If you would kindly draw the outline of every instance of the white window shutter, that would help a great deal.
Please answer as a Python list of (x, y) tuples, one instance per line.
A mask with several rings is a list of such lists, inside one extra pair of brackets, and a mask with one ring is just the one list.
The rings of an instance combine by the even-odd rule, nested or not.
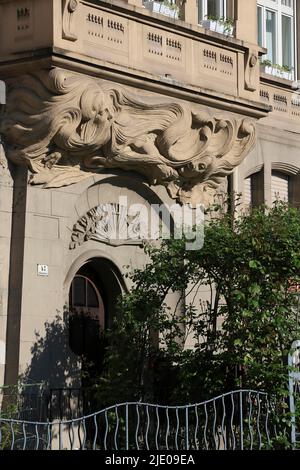
[(275, 202), (276, 200), (280, 200), (288, 202), (289, 198), (289, 178), (287, 175), (274, 173), (272, 176), (272, 202)]

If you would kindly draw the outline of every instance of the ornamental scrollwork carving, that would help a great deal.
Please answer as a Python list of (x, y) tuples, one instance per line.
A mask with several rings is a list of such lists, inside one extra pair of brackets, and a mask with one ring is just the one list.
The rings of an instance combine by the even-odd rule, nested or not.
[(78, 0), (64, 0), (63, 4), (62, 25), (62, 35), (63, 39), (66, 39), (71, 41), (75, 41), (79, 38), (76, 32), (76, 11), (78, 11), (79, 4)]
[(259, 65), (258, 52), (255, 50), (248, 50), (247, 54), (245, 56), (245, 88), (250, 91), (254, 91), (258, 88), (259, 82), (259, 76), (258, 69)]
[(113, 204), (103, 204), (92, 209), (86, 214), (74, 225), (71, 237), (70, 250), (74, 249), (81, 245), (88, 240), (93, 240), (102, 242), (113, 246), (126, 245), (142, 245), (143, 226), (139, 212), (132, 215), (129, 214), (126, 206), (112, 203)]
[(9, 90), (6, 113), (0, 122), (0, 131), (5, 138), (9, 158), (16, 163), (26, 163), (32, 172), (31, 184), (42, 184), (44, 188), (54, 188), (73, 184), (105, 168), (115, 168), (134, 171), (145, 176), (149, 184), (159, 184), (166, 187), (171, 197), (181, 202), (209, 204), (217, 188), (250, 151), (255, 141), (255, 126), (250, 120), (227, 117), (222, 115), (212, 116), (208, 111), (194, 112), (189, 105), (170, 102), (157, 103), (157, 97), (133, 95), (126, 87), (55, 68), (50, 71), (44, 70), (20, 78)]

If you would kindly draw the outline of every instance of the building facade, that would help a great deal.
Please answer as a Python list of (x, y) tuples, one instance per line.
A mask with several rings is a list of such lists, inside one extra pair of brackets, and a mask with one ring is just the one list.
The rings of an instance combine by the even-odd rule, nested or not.
[[(44, 382), (53, 387), (78, 386), (83, 365), (79, 359), (83, 354), (94, 361), (101, 349), (100, 331), (109, 326), (114, 318), (118, 296), (130, 286), (125, 276), (128, 269), (142, 266), (146, 261), (140, 229), (140, 208), (177, 205), (209, 206), (220, 191), (240, 192), (246, 205), (271, 204), (278, 197), (299, 205), (300, 136), (299, 47), (300, 1), (293, 0), (191, 0), (163, 3), (135, 0), (0, 0), (0, 78), (6, 85), (6, 105), (2, 107), (0, 125), (0, 385), (15, 384), (19, 377), (28, 383)], [(124, 236), (115, 239), (116, 226), (124, 230)], [(87, 317), (84, 323), (76, 322), (76, 312)], [(125, 207), (135, 207), (131, 214)]]

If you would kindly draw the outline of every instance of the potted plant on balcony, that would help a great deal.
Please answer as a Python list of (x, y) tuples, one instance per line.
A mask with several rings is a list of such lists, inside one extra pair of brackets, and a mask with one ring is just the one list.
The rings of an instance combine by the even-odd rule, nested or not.
[(281, 69), (282, 75), (282, 77), (288, 80), (292, 81), (293, 79), (293, 68), (286, 65), (283, 65)]
[(264, 73), (288, 80), (292, 81), (293, 79), (293, 68), (286, 65), (282, 66), (278, 64), (274, 64), (269, 60), (263, 60), (261, 63), (262, 68)]
[(273, 65), (271, 61), (267, 59), (261, 62), (261, 66), (264, 73), (268, 74), (273, 75)]
[(178, 19), (179, 14), (179, 10), (177, 5), (171, 1), (168, 0), (164, 0), (164, 1), (161, 7), (161, 13), (167, 16)]
[(177, 5), (170, 0), (164, 0), (163, 2), (157, 1), (145, 1), (144, 4), (145, 8), (146, 8), (155, 13), (159, 13), (172, 18), (178, 19), (179, 15), (179, 9)]
[(217, 33), (226, 35), (231, 36), (233, 35), (234, 20), (231, 18), (227, 18), (209, 15), (205, 21), (204, 19), (201, 23), (204, 28), (217, 32)]
[(224, 28), (224, 34), (228, 35), (229, 36), (233, 36), (234, 24), (234, 19), (232, 18), (227, 18), (223, 20)]

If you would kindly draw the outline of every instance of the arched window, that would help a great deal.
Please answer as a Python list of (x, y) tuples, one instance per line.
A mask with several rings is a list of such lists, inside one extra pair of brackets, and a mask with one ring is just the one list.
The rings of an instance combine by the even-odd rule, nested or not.
[(101, 347), (101, 334), (105, 328), (105, 312), (104, 303), (101, 294), (92, 280), (86, 276), (78, 274), (74, 277), (71, 286), (69, 304), (70, 308), (69, 327), (69, 341), (70, 347), (75, 354), (81, 355), (93, 361), (99, 354)]
[(92, 280), (85, 276), (81, 275), (76, 275), (73, 280), (71, 285), (70, 296), (70, 303), (71, 311), (78, 313), (84, 313), (89, 316), (94, 318), (98, 318), (99, 324), (102, 330), (105, 328), (105, 317), (104, 304), (101, 296), (99, 291), (95, 285)]

